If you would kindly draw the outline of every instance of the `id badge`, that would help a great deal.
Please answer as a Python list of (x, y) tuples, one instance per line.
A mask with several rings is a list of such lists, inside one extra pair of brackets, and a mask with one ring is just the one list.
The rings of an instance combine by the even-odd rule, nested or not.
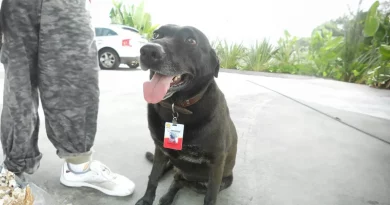
[(164, 148), (176, 150), (182, 150), (183, 137), (184, 131), (184, 126), (183, 124), (179, 124), (167, 122), (165, 124), (164, 143)]

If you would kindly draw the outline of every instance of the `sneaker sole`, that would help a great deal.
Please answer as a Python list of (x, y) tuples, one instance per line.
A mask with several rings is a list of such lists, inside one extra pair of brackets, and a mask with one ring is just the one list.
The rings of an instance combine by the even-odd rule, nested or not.
[(74, 182), (68, 181), (61, 176), (60, 181), (62, 184), (68, 187), (86, 187), (95, 189), (100, 191), (108, 195), (113, 196), (127, 196), (132, 195), (133, 191), (134, 193), (134, 188), (131, 190), (129, 194), (116, 194), (115, 192), (105, 189), (102, 188), (94, 185), (83, 182)]

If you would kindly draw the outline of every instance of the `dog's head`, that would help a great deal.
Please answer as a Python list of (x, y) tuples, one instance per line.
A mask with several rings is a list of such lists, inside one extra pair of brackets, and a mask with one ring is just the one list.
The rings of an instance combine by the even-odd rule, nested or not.
[(150, 77), (151, 81), (144, 83), (144, 96), (146, 101), (150, 103), (157, 103), (164, 99), (168, 98), (174, 94), (180, 92), (189, 92), (192, 90), (197, 89), (215, 77), (218, 77), (219, 67), (219, 61), (217, 56), (210, 44), (206, 36), (199, 30), (190, 26), (181, 27), (176, 25), (164, 25), (154, 31), (153, 38), (150, 43), (143, 46), (140, 50), (140, 62), (142, 70), (150, 70)]

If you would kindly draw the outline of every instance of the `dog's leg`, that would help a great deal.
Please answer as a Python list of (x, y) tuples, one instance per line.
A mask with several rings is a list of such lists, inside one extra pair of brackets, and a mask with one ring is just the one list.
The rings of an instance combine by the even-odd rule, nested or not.
[[(164, 170), (160, 178), (161, 178), (169, 171), (173, 169), (173, 163), (172, 165), (171, 161), (168, 161), (164, 167)], [(146, 156), (145, 154), (146, 159), (152, 163), (153, 163), (154, 159), (154, 155), (150, 152), (146, 152)]]
[(182, 176), (178, 173), (177, 173), (174, 178), (174, 180), (170, 186), (168, 192), (163, 196), (161, 198), (159, 202), (159, 205), (171, 205), (178, 191), (184, 187), (184, 185), (182, 182)]
[(152, 205), (155, 198), (156, 191), (158, 184), (158, 182), (160, 178), (163, 173), (165, 166), (168, 162), (169, 158), (163, 154), (161, 150), (156, 145), (155, 150), (155, 152), (151, 174), (149, 175), (149, 179), (146, 191), (144, 195), (136, 204), (137, 205)]
[(208, 185), (206, 195), (204, 199), (204, 205), (215, 205), (216, 203), (218, 193), (219, 193), (222, 180), (226, 156), (224, 154), (222, 155), (217, 157), (210, 165), (210, 169)]

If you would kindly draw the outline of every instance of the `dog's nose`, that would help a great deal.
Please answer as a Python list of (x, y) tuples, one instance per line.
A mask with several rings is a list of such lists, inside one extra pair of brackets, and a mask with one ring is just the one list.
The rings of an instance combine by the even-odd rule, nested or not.
[(144, 63), (151, 64), (155, 64), (161, 61), (164, 55), (164, 54), (163, 50), (161, 46), (157, 44), (147, 44), (143, 46), (142, 46), (140, 50), (141, 57), (140, 55), (141, 60)]

